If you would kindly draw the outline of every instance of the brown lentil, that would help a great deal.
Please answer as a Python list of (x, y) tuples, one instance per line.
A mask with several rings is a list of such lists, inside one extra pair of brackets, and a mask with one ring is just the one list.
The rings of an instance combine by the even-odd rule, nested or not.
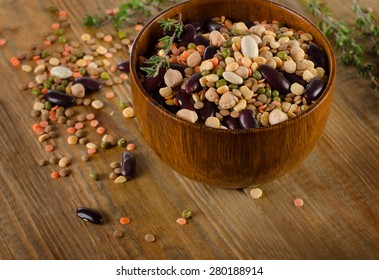
[(156, 239), (154, 235), (152, 234), (146, 234), (144, 238), (145, 238), (145, 241), (150, 242), (154, 242)]
[(124, 235), (123, 231), (119, 230), (115, 230), (113, 233), (113, 236), (117, 238), (122, 238)]

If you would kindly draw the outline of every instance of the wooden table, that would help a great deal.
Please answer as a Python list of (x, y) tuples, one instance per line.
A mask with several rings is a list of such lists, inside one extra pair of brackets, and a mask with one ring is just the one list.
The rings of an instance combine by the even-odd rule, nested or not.
[[(7, 45), (0, 47), (1, 74), (0, 79), (0, 125), (1, 129), (0, 148), (0, 259), (379, 259), (379, 96), (370, 90), (367, 81), (356, 77), (356, 70), (339, 64), (334, 101), (329, 121), (324, 134), (311, 154), (298, 168), (273, 182), (262, 185), (263, 197), (255, 201), (249, 194), (250, 188), (235, 190), (217, 188), (194, 182), (170, 170), (150, 149), (140, 134), (136, 119), (124, 119), (118, 106), (120, 98), (132, 102), (127, 83), (113, 88), (117, 96), (116, 100), (107, 100), (105, 108), (96, 114), (109, 133), (119, 137), (124, 137), (137, 145), (136, 153), (138, 164), (136, 177), (121, 186), (108, 179), (111, 161), (120, 161), (121, 147), (98, 152), (89, 162), (82, 162), (81, 157), (86, 151), (82, 145), (71, 146), (66, 143), (67, 134), (63, 126), (58, 129), (60, 136), (55, 141), (54, 155), (71, 157), (70, 176), (53, 180), (49, 174), (58, 167), (53, 165), (39, 166), (38, 161), (49, 157), (31, 128), (36, 119), (29, 115), (34, 102), (30, 91), (18, 91), (18, 85), (30, 81), (34, 76), (10, 66), (9, 57), (28, 50), (28, 45), (42, 43), (42, 34), (57, 19), (46, 11), (50, 3), (68, 12), (73, 34), (77, 41), (83, 32), (95, 32), (82, 27), (81, 20), (85, 14), (100, 13), (108, 7), (118, 7), (118, 1), (71, 1), (52, 0), (43, 4), (39, 1), (3, 0), (0, 11), (0, 37), (7, 38)], [(102, 213), (105, 220), (103, 226), (86, 223), (75, 216), (76, 209), (82, 206), (94, 208)], [(351, 19), (350, 1), (339, 0), (328, 3), (337, 19)], [(300, 1), (279, 1), (307, 16), (312, 17)], [(193, 216), (184, 227), (177, 224), (176, 220), (186, 208), (193, 210)], [(359, 1), (373, 8), (378, 17), (378, 3), (373, 0)], [(100, 180), (95, 182), (87, 175), (91, 169), (100, 173)], [(155, 234), (156, 241), (150, 244), (143, 239), (147, 233)], [(300, 208), (293, 206), (294, 198), (302, 198), (306, 204)], [(123, 216), (131, 217), (130, 225), (121, 225), (118, 220)], [(116, 230), (123, 230), (124, 238), (116, 238), (111, 234)], [(119, 52), (118, 56), (124, 59), (128, 56)], [(111, 32), (112, 28), (108, 25), (104, 31)], [(18, 26), (17, 32), (10, 30)], [(97, 137), (92, 129), (91, 136)], [(97, 96), (104, 96), (104, 90)]]

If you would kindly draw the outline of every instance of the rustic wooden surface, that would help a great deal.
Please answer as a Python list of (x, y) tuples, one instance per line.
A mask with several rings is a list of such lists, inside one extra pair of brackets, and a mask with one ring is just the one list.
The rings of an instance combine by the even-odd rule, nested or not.
[[(98, 154), (88, 163), (81, 162), (80, 157), (84, 150), (81, 146), (70, 147), (66, 144), (64, 130), (56, 142), (57, 148), (54, 152), (57, 156), (69, 155), (73, 160), (70, 177), (51, 180), (50, 173), (56, 166), (38, 167), (38, 160), (48, 157), (31, 129), (34, 120), (30, 115), (33, 102), (30, 92), (20, 92), (17, 88), (20, 82), (28, 82), (32, 76), (10, 66), (9, 57), (27, 49), (31, 43), (41, 43), (41, 32), (48, 29), (55, 19), (45, 10), (51, 3), (69, 12), (69, 19), (76, 37), (86, 30), (81, 25), (81, 18), (88, 13), (99, 13), (109, 7), (118, 6), (118, 1), (42, 1), (2, 0), (0, 12), (0, 36), (7, 39), (7, 45), (0, 47), (1, 74), (0, 79), (0, 258), (5, 259), (379, 259), (379, 96), (368, 89), (368, 82), (356, 77), (355, 70), (338, 64), (337, 80), (333, 106), (325, 132), (311, 154), (297, 169), (274, 181), (261, 186), (265, 195), (259, 200), (251, 199), (248, 189), (230, 190), (211, 187), (191, 181), (168, 169), (150, 149), (140, 135), (136, 120), (125, 120), (117, 106), (117, 101), (110, 101), (98, 116), (108, 131), (119, 137), (124, 136), (137, 144), (137, 177), (124, 185), (116, 185), (107, 178), (110, 161), (119, 160), (121, 149), (112, 149)], [(105, 223), (99, 226), (86, 223), (75, 217), (75, 210), (81, 206), (91, 207), (100, 211), (105, 216)], [(335, 17), (351, 21), (350, 1), (339, 0), (328, 2)], [(175, 222), (184, 208), (190, 208), (194, 214), (186, 226), (180, 226)], [(300, 1), (279, 1), (299, 12), (311, 17)], [(126, 85), (113, 88), (119, 97), (132, 101)], [(100, 182), (93, 182), (87, 174), (93, 168), (101, 174)], [(373, 8), (378, 17), (379, 5), (373, 0), (359, 1)], [(122, 215), (132, 218), (132, 224), (123, 226), (117, 221)], [(301, 208), (293, 207), (293, 200), (298, 197), (304, 199), (305, 205)], [(119, 240), (111, 235), (116, 228), (124, 231), (125, 236)], [(148, 232), (157, 236), (154, 243), (145, 242), (144, 237)], [(19, 25), (18, 31), (12, 32), (9, 27)]]

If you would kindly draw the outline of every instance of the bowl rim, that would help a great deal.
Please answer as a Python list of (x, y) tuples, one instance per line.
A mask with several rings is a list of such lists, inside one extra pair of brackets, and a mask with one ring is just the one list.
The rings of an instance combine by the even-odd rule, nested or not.
[[(296, 15), (298, 17), (305, 21), (313, 27), (314, 27), (324, 40), (327, 47), (330, 51), (330, 58), (328, 55), (328, 62), (329, 74), (326, 86), (322, 94), (312, 106), (304, 112), (297, 116), (280, 123), (272, 125), (246, 129), (225, 129), (209, 127), (204, 124), (189, 122), (178, 117), (156, 102), (145, 89), (139, 80), (137, 70), (138, 58), (134, 59), (135, 50), (137, 43), (145, 31), (153, 25), (168, 12), (179, 7), (188, 5), (188, 3), (196, 1), (187, 0), (171, 6), (157, 14), (148, 21), (137, 35), (134, 41), (131, 49), (130, 62), (131, 67), (130, 72), (133, 77), (133, 79), (137, 86), (150, 103), (165, 115), (174, 121), (179, 122), (184, 125), (188, 126), (192, 129), (198, 129), (213, 132), (232, 134), (247, 134), (256, 133), (264, 131), (268, 131), (282, 127), (290, 126), (292, 123), (297, 122), (306, 117), (324, 103), (328, 95), (333, 94), (333, 89), (336, 76), (336, 60), (333, 48), (330, 42), (323, 32), (318, 27), (318, 26), (301, 14), (294, 10), (282, 4), (267, 0), (256, 0), (269, 3)], [(201, 2), (210, 2), (213, 0), (203, 0)]]

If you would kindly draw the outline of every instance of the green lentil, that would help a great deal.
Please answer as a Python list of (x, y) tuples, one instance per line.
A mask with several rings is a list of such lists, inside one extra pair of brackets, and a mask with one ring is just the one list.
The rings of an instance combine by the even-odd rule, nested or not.
[(260, 87), (257, 89), (257, 93), (260, 94), (265, 94), (266, 90), (264, 87)]
[(202, 72), (201, 70), (201, 75), (204, 76), (206, 76), (210, 74), (210, 71), (208, 70), (203, 70)]
[(222, 86), (227, 85), (227, 81), (224, 79), (218, 79), (220, 80), (216, 81), (216, 88), (218, 88)]
[(122, 138), (117, 141), (117, 145), (120, 147), (125, 147), (127, 144), (127, 140), (124, 138)]
[(229, 49), (228, 48), (224, 48), (221, 52), (221, 56), (224, 58), (226, 58), (230, 56), (230, 54), (231, 54)]
[(32, 94), (37, 97), (41, 94), (41, 92), (39, 88), (33, 88), (32, 90)]
[(49, 158), (49, 161), (50, 163), (56, 165), (54, 164), (58, 164), (59, 160), (58, 158), (53, 156), (54, 157)]
[(85, 68), (79, 68), (79, 73), (84, 76), (88, 73), (87, 72)]
[(281, 102), (281, 98), (279, 97), (273, 97), (273, 99), (274, 101)]
[(104, 72), (103, 71), (100, 75), (100, 78), (105, 80), (109, 80), (110, 77), (108, 73)]
[(187, 219), (191, 217), (192, 215), (192, 211), (188, 209), (184, 209), (186, 210), (183, 210), (181, 216), (182, 218)]
[(65, 92), (66, 87), (62, 85), (58, 85), (56, 88), (56, 90), (60, 91), (61, 92)]
[(63, 35), (63, 30), (61, 29), (56, 29), (54, 32), (55, 35), (59, 36)]
[(224, 69), (220, 68), (218, 68), (216, 72), (216, 73), (220, 78), (224, 72)]
[(90, 171), (89, 174), (90, 178), (96, 181), (100, 180), (99, 179), (99, 174), (94, 171)]
[(44, 82), (43, 85), (46, 89), (50, 89), (52, 85), (52, 83), (51, 82), (47, 80), (47, 81)]
[(46, 101), (44, 105), (44, 108), (47, 110), (51, 110), (52, 106), (52, 104), (48, 101)]
[(196, 49), (196, 47), (197, 47), (195, 43), (189, 43), (187, 47), (187, 49)]
[(126, 32), (121, 30), (117, 32), (117, 37), (121, 40), (127, 37), (126, 33), (124, 33)]
[(274, 97), (278, 97), (279, 96), (279, 92), (277, 90), (273, 90), (272, 93), (273, 98)]
[(223, 45), (226, 49), (227, 48), (231, 47), (233, 43), (231, 43), (233, 42), (229, 39), (225, 41)]
[(277, 54), (278, 57), (282, 60), (286, 60), (287, 56), (288, 56), (286, 52), (284, 51), (279, 51)]
[(265, 94), (269, 99), (272, 95), (272, 91), (271, 88), (266, 88), (265, 90)]
[(257, 80), (261, 80), (262, 79), (262, 75), (258, 70), (254, 70), (256, 71), (253, 71), (252, 77)]
[(63, 44), (67, 43), (67, 38), (64, 36), (60, 36), (58, 39), (59, 43)]
[(109, 142), (103, 142), (105, 141), (101, 142), (101, 148), (103, 149), (107, 149), (111, 147), (111, 143)]
[(127, 108), (127, 103), (124, 101), (120, 101), (119, 104), (120, 109), (122, 110), (126, 108)]
[(237, 85), (233, 84), (229, 84), (228, 88), (229, 86), (229, 89), (237, 89), (240, 87)]
[(41, 57), (44, 59), (48, 57), (49, 55), (50, 57), (50, 52), (48, 50), (45, 50), (41, 53)]

